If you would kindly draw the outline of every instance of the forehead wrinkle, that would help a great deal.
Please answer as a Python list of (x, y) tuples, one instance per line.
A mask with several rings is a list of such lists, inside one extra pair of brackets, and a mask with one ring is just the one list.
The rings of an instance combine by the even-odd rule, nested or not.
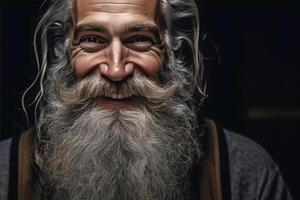
[[(92, 7), (88, 9), (95, 11), (95, 12), (112, 13), (122, 13), (131, 12), (144, 14), (149, 15), (153, 15), (152, 13), (152, 9), (148, 9), (152, 7), (153, 7), (153, 3), (155, 4), (156, 0), (151, 0), (150, 2), (147, 0), (142, 1), (138, 0), (132, 1), (134, 0), (129, 0), (124, 2), (124, 0), (113, 0), (111, 1), (103, 0), (99, 2), (99, 0), (93, 0), (89, 1), (81, 0), (76, 0), (74, 1), (75, 3), (74, 8), (76, 8), (76, 11), (77, 15), (80, 14), (79, 10), (81, 10), (85, 8), (90, 7)], [(140, 9), (135, 9), (138, 8)]]
[(146, 7), (146, 5), (145, 4), (141, 4), (125, 3), (95, 3), (97, 2), (93, 3), (85, 4), (81, 5), (81, 7), (85, 7), (99, 5), (99, 7), (102, 6), (100, 7), (112, 6), (116, 7), (118, 6), (122, 6), (124, 10), (124, 6), (139, 7)]
[[(80, 8), (87, 7), (95, 7), (97, 5), (98, 9), (102, 10), (106, 10), (106, 8), (112, 7), (116, 7), (121, 6), (123, 10), (127, 10), (123, 8), (132, 7), (140, 7), (147, 8), (146, 2), (144, 1), (140, 2), (139, 0), (139, 3), (130, 1), (131, 2), (114, 2), (106, 1), (102, 2), (96, 1), (93, 2), (81, 0), (84, 2), (80, 3)], [(76, 0), (78, 1), (80, 0)]]
[(88, 4), (90, 5), (101, 4), (99, 5), (103, 4), (101, 5), (135, 5), (140, 6), (144, 6), (147, 4), (140, 3), (142, 4), (134, 3), (118, 3), (108, 2), (110, 3), (103, 2), (105, 3), (102, 2), (98, 3), (100, 2), (96, 3), (97, 2), (93, 3)]
[[(95, 7), (95, 6), (91, 4), (84, 6), (82, 6), (82, 8), (87, 7), (85, 8), (92, 7), (93, 11), (90, 11), (96, 14), (102, 12), (100, 13), (104, 13), (119, 14), (126, 13), (130, 12), (138, 14), (144, 14), (149, 15), (147, 10), (143, 9), (136, 9), (140, 7), (143, 8), (144, 8), (144, 6), (132, 5), (127, 5), (125, 10), (124, 7), (125, 6), (116, 6), (118, 5), (112, 6), (107, 4), (103, 4), (100, 6)], [(111, 8), (114, 7), (113, 9)]]
[[(136, 5), (138, 4), (145, 5), (145, 2), (149, 1), (147, 0), (141, 2), (140, 0), (92, 0), (90, 2), (92, 3), (96, 2), (94, 3), (109, 4), (132, 4)], [(82, 1), (86, 2), (85, 0)]]

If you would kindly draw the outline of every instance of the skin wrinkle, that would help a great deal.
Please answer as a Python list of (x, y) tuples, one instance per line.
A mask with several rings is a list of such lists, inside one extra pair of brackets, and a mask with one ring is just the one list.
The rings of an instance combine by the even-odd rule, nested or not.
[[(155, 21), (156, 5), (157, 1), (139, 1), (141, 6), (136, 6), (133, 10), (129, 7), (130, 3), (119, 1), (109, 4), (105, 1), (98, 0), (97, 2), (91, 0), (87, 1), (76, 0), (77, 8), (76, 17), (78, 20), (74, 29), (72, 45), (76, 44), (76, 47), (71, 46), (71, 62), (77, 77), (82, 77), (92, 73), (96, 68), (100, 68), (100, 74), (107, 76), (114, 81), (118, 81), (129, 75), (134, 74), (135, 69), (150, 77), (156, 77), (158, 72), (162, 66), (163, 54), (163, 45), (161, 45), (161, 39), (158, 33), (159, 29)], [(99, 49), (93, 52), (86, 51), (81, 45), (81, 38), (90, 36), (102, 38), (108, 42), (103, 44), (103, 50), (99, 43)], [(139, 36), (152, 38), (153, 42), (149, 48), (144, 50), (139, 49), (139, 44), (128, 43), (131, 39)], [(104, 11), (114, 11), (114, 13), (102, 12), (103, 5), (107, 6)], [(117, 23), (111, 24), (112, 18)], [(122, 7), (122, 12), (118, 11)], [(150, 7), (145, 6), (147, 3)], [(156, 41), (160, 41), (158, 44)]]
[[(132, 27), (130, 24), (125, 26), (124, 30), (120, 29), (121, 30), (112, 30), (111, 29), (112, 33), (111, 35), (108, 30), (104, 27), (100, 25), (94, 24), (96, 25), (90, 24), (81, 24), (75, 27), (73, 36), (73, 40), (72, 44), (73, 46), (80, 45), (80, 39), (82, 36), (89, 35), (93, 35), (97, 36), (98, 35), (105, 38), (107, 40), (111, 39), (112, 35), (119, 35), (122, 36), (122, 41), (125, 43), (131, 37), (138, 33), (144, 35), (142, 34), (147, 35), (153, 39), (155, 44), (160, 44), (159, 49), (164, 47), (159, 43), (163, 42), (160, 36), (160, 32), (158, 27), (152, 24), (142, 23), (144, 24), (134, 24)], [(127, 35), (124, 37), (121, 35)]]
[[(160, 68), (162, 65), (161, 56), (162, 58), (162, 53), (160, 49), (155, 47), (151, 47), (148, 51), (149, 52), (145, 52), (145, 54), (151, 55), (155, 57), (157, 61), (158, 59)], [(126, 49), (131, 56), (131, 59), (128, 58), (128, 62), (131, 61), (135, 63), (141, 63), (143, 59), (143, 57), (145, 56), (141, 55), (133, 50), (126, 48)], [(105, 58), (101, 58), (103, 54), (105, 54), (104, 52), (98, 51), (100, 52), (89, 53), (89, 60), (94, 60), (96, 61), (90, 63), (95, 63), (95, 66), (97, 62), (102, 62), (106, 59)], [(83, 49), (82, 50), (80, 46), (77, 46), (72, 52), (71, 58), (77, 57), (79, 53), (83, 54), (80, 56), (84, 56), (86, 54)], [(143, 69), (141, 69), (139, 70), (144, 72)], [(93, 56), (91, 55), (94, 54)]]
[[(95, 8), (95, 7), (99, 8), (94, 10), (98, 12), (99, 12), (115, 14), (120, 14), (125, 13), (129, 11), (133, 12), (136, 14), (142, 14), (149, 15), (149, 17), (154, 17), (154, 13), (148, 13), (144, 8), (148, 8), (147, 7), (151, 9), (152, 6), (156, 4), (156, 0), (153, 0), (149, 2), (143, 2), (138, 1), (134, 2), (130, 1), (126, 3), (118, 2), (112, 3), (114, 2), (109, 2), (103, 1), (102, 3), (96, 2), (98, 3), (91, 3), (90, 1), (88, 5), (78, 3), (79, 0), (77, 0), (77, 8), (82, 8), (91, 7)], [(78, 10), (77, 10), (76, 14), (80, 17)], [(144, 9), (138, 9), (138, 8), (142, 8)], [(113, 10), (112, 8), (113, 6)], [(124, 9), (125, 7), (125, 11)]]
[[(101, 35), (101, 37), (106, 37), (106, 40), (111, 39), (111, 35), (115, 35), (120, 35), (125, 42), (137, 33), (147, 35), (153, 39), (155, 44), (158, 44), (162, 42), (162, 40), (160, 36), (160, 32), (158, 27), (152, 24), (143, 23), (141, 24), (134, 24), (132, 27), (129, 23), (129, 25), (125, 25), (125, 29), (115, 30), (111, 30), (112, 32), (110, 35), (109, 31), (106, 28), (100, 25), (94, 24), (96, 25), (90, 24), (81, 24), (75, 27), (73, 37), (73, 44), (71, 45), (75, 46), (80, 44), (80, 38), (85, 35)], [(123, 36), (125, 33), (125, 37)]]
[[(74, 0), (73, 13), (68, 13), (69, 17), (73, 16), (73, 25), (65, 23), (70, 39), (68, 43), (69, 59), (66, 57), (64, 48), (55, 49), (59, 59), (52, 62), (46, 62), (49, 75), (44, 83), (46, 99), (42, 99), (45, 103), (41, 105), (42, 114), (39, 121), (40, 130), (37, 134), (37, 144), (36, 157), (39, 175), (37, 183), (37, 200), (39, 196), (55, 200), (65, 199), (116, 200), (150, 199), (181, 200), (189, 199), (189, 183), (186, 175), (190, 168), (191, 160), (200, 155), (198, 145), (192, 136), (192, 130), (195, 126), (196, 119), (191, 105), (187, 103), (190, 99), (187, 92), (183, 90), (191, 82), (191, 78), (186, 74), (192, 74), (189, 67), (177, 62), (172, 52), (171, 38), (174, 42), (179, 42), (178, 37), (172, 38), (167, 31), (173, 31), (160, 22), (166, 17), (166, 24), (173, 25), (169, 9), (175, 3), (171, 1), (164, 1), (168, 6), (164, 8), (156, 5), (154, 0)], [(162, 43), (152, 45), (146, 52), (139, 52), (129, 48), (124, 42), (123, 57), (128, 53), (128, 57), (121, 62), (130, 62), (135, 64), (133, 74), (122, 81), (108, 81), (108, 77), (102, 78), (100, 68), (108, 70), (110, 61), (103, 50), (92, 52), (84, 51), (80, 45), (72, 46), (74, 26), (89, 24), (101, 25), (107, 29), (109, 38), (116, 38), (120, 41), (126, 41), (123, 34), (127, 34), (129, 25), (141, 24), (146, 23), (159, 26)], [(90, 17), (81, 18), (76, 14), (82, 7), (76, 8), (78, 2), (85, 4), (99, 2), (110, 2), (114, 4), (122, 2), (140, 2), (153, 4), (154, 11), (141, 13), (129, 11), (124, 14), (125, 8), (120, 14), (105, 12), (86, 12)], [(106, 107), (97, 101), (98, 97), (106, 94), (110, 96), (117, 93), (122, 95), (133, 94), (141, 99), (139, 104), (124, 108)], [(61, 19), (64, 14), (61, 4), (65, 0), (60, 0), (52, 9), (45, 18), (47, 22), (52, 20)], [(81, 75), (75, 74), (74, 63), (69, 60), (74, 56), (81, 59), (78, 63), (87, 70)], [(179, 17), (180, 9), (172, 11), (172, 17)], [(194, 6), (191, 2), (183, 3), (190, 7)], [(148, 9), (153, 6), (146, 5), (143, 9)], [(154, 75), (159, 75), (159, 79), (155, 79)], [(155, 13), (162, 13), (159, 18)], [(125, 25), (119, 22), (125, 20)], [(178, 26), (174, 33), (180, 30)], [(89, 35), (95, 32), (85, 32)], [(103, 84), (100, 80), (107, 80)], [(142, 7), (130, 7), (138, 9)], [(162, 73), (162, 63), (164, 68)], [(140, 73), (141, 77), (136, 76)]]
[[(124, 10), (122, 6), (127, 6), (128, 10), (130, 10), (135, 11), (136, 14), (141, 14), (144, 12), (137, 12), (136, 13), (135, 9), (141, 7), (145, 7), (145, 5), (141, 5), (127, 4), (123, 3), (125, 4), (118, 3), (114, 4), (108, 3), (104, 4), (94, 3), (96, 4), (91, 4), (83, 6), (82, 7), (82, 8), (87, 7), (95, 7), (93, 6), (97, 5), (100, 7), (96, 10), (94, 11), (100, 12), (114, 14), (119, 14), (126, 13), (126, 10), (125, 12), (121, 12)], [(114, 10), (108, 11), (109, 10), (105, 9), (113, 6), (117, 7), (120, 6), (120, 8), (114, 8)]]

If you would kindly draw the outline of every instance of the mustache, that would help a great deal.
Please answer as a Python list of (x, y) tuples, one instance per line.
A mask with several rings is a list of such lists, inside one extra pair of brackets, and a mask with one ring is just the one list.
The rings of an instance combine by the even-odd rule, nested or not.
[(139, 97), (143, 97), (148, 103), (155, 107), (159, 107), (164, 104), (168, 98), (175, 94), (177, 87), (177, 82), (173, 81), (167, 85), (162, 85), (140, 73), (127, 78), (124, 80), (116, 82), (100, 76), (98, 75), (91, 75), (83, 79), (77, 81), (73, 86), (69, 87), (65, 87), (55, 82), (54, 90), (56, 97), (66, 106), (72, 106), (85, 105), (89, 101), (98, 97), (119, 98)]

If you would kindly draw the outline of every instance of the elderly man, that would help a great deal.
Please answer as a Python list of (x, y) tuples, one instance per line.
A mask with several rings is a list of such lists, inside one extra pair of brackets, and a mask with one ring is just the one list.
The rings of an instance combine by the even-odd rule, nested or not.
[(229, 199), (241, 200), (252, 199), (268, 199), (285, 200), (291, 198), (277, 167), (266, 153), (257, 145), (247, 139), (225, 130), (220, 129), (211, 121), (198, 116), (197, 108), (205, 94), (201, 88), (202, 63), (198, 45), (199, 41), (199, 24), (197, 7), (193, 0), (51, 0), (48, 8), (37, 27), (36, 34), (36, 52), (38, 57), (40, 88), (37, 98), (39, 102), (39, 116), (35, 128), (21, 135), (20, 139), (11, 139), (1, 143), (1, 199), (99, 199), (106, 200), (115, 199), (130, 200), (171, 199), (175, 200), (190, 199), (214, 200)]

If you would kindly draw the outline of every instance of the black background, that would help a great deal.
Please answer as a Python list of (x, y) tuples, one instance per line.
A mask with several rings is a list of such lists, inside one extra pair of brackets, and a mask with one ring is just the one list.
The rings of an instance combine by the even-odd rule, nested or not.
[[(299, 171), (300, 167), (298, 163), (299, 158), (300, 110), (300, 32), (299, 23), (300, 15), (297, 3), (291, 0), (279, 2), (268, 0), (237, 1), (233, 0), (201, 0), (199, 5), (202, 33), (207, 35), (202, 42), (202, 48), (204, 52), (209, 97), (201, 110), (207, 116), (216, 120), (226, 128), (240, 133), (254, 140), (265, 148), (279, 165), (295, 199), (300, 199), (300, 194), (298, 189)], [(36, 71), (33, 54), (33, 32), (38, 20), (41, 1), (37, 0), (1, 1), (1, 95), (1, 126), (0, 139), (4, 139), (18, 134), (27, 129), (25, 117), (21, 107), (21, 95), (34, 79)], [(32, 107), (28, 107), (31, 114), (30, 120), (32, 125)]]

